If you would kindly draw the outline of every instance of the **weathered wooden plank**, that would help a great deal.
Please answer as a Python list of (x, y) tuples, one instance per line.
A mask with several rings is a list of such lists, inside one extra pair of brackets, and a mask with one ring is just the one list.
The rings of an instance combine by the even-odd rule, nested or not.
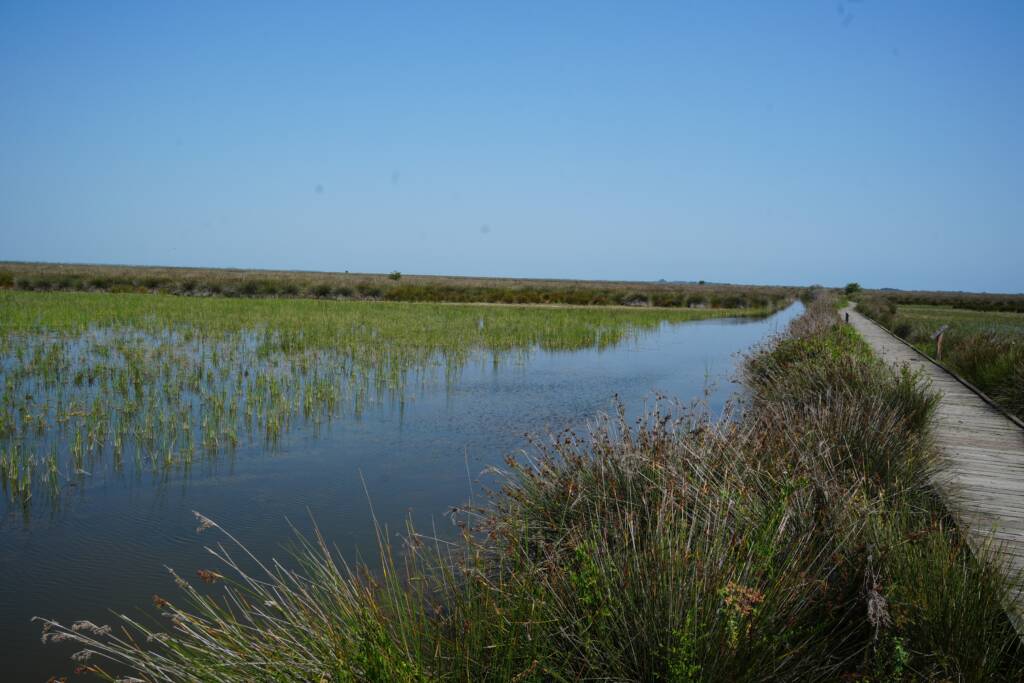
[[(941, 396), (934, 418), (933, 438), (942, 457), (932, 481), (963, 528), (969, 544), (976, 552), (990, 558), (994, 556), (1015, 579), (1024, 574), (1024, 430), (951, 374), (853, 309), (847, 308), (850, 323), (882, 359), (889, 363), (921, 369)], [(1007, 608), (1018, 631), (1024, 637), (1024, 583), (1015, 589), (1016, 599)]]

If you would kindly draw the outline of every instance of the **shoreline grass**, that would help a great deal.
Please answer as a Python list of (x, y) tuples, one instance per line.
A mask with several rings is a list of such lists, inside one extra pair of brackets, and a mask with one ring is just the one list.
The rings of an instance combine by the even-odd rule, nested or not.
[(698, 413), (656, 408), (634, 424), (621, 413), (601, 419), (589, 434), (565, 433), (538, 440), (531, 455), (509, 460), (502, 486), (484, 506), (463, 508), (457, 518), (465, 529), (460, 543), (440, 543), (410, 529), (404, 546), (392, 547), (388, 530), (378, 530), (383, 563), (374, 570), (344, 564), (323, 538), (301, 539), (292, 561), (263, 564), (217, 523), (198, 514), (199, 530), (222, 534), (211, 550), (215, 568), (199, 568), (200, 588), (175, 573), (175, 597), (153, 597), (161, 616), (154, 627), (121, 615), (115, 628), (83, 621), (66, 626), (42, 619), (44, 642), (72, 642), (82, 672), (120, 681), (577, 680), (765, 681), (1019, 680), (1024, 674), (1024, 651), (1002, 607), (1013, 587), (993, 557), (974, 557), (928, 483), (936, 459), (927, 432), (937, 398), (919, 375), (881, 364), (850, 328), (838, 324), (833, 302), (821, 296), (785, 335), (749, 356), (744, 373), (751, 399), (720, 421)]

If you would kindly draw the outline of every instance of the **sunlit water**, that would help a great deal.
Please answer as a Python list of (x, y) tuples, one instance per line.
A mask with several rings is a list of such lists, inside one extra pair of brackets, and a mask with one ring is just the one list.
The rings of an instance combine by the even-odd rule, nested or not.
[(69, 650), (58, 645), (41, 645), (39, 626), (29, 622), (34, 614), (64, 621), (86, 618), (98, 623), (112, 623), (109, 609), (133, 616), (152, 615), (151, 594), (175, 595), (165, 565), (193, 578), (196, 569), (217, 567), (202, 546), (214, 539), (197, 535), (192, 510), (200, 511), (232, 532), (259, 556), (283, 556), (291, 525), (308, 531), (312, 514), (323, 533), (349, 557), (373, 557), (375, 545), (371, 513), (395, 536), (410, 516), (421, 530), (452, 534), (446, 511), (480, 493), (482, 471), (528, 445), (524, 434), (583, 427), (595, 416), (612, 408), (616, 396), (635, 415), (658, 394), (687, 401), (704, 397), (714, 413), (738, 390), (732, 382), (739, 354), (782, 328), (802, 310), (798, 304), (765, 319), (717, 319), (662, 326), (659, 330), (612, 348), (562, 352), (533, 351), (495, 365), (488, 357), (474, 357), (456, 377), (418, 382), (403, 402), (368, 405), (358, 419), (346, 414), (319, 428), (294, 427), (271, 454), (262, 447), (240, 447), (233, 455), (195, 464), (188, 473), (170, 472), (162, 482), (147, 476), (98, 477), (75, 488), (55, 511), (35, 511), (29, 521), (12, 511), (3, 519), (0, 533), (0, 680), (41, 680), (70, 673)]

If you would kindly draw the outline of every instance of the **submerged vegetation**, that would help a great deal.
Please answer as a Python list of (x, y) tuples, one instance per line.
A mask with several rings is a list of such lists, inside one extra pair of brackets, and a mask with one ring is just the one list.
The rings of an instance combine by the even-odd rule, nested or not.
[(799, 294), (798, 288), (712, 284), (698, 284), (425, 276), (408, 275), (395, 271), (387, 275), (311, 272), (50, 264), (0, 263), (0, 287), (28, 291), (100, 291), (120, 293), (160, 293), (187, 296), (271, 297), (505, 304), (561, 304), (566, 305), (736, 309), (778, 308)]
[(117, 627), (80, 622), (67, 626), (43, 619), (44, 641), (76, 643), (81, 671), (123, 681), (580, 680), (765, 681), (1019, 680), (1024, 674), (1022, 645), (1001, 607), (1011, 588), (992, 559), (973, 557), (928, 482), (934, 460), (927, 427), (937, 399), (918, 375), (879, 363), (849, 327), (837, 324), (833, 303), (821, 297), (784, 337), (751, 355), (745, 367), (750, 399), (724, 420), (667, 407), (631, 425), (622, 414), (601, 420), (588, 435), (566, 433), (539, 441), (533, 454), (510, 460), (503, 485), (483, 508), (466, 507), (456, 517), (465, 528), (460, 544), (441, 543), (410, 530), (405, 546), (391, 548), (387, 529), (379, 530), (383, 564), (377, 571), (344, 564), (321, 537), (302, 541), (293, 563), (262, 563), (212, 520), (197, 514), (199, 529), (223, 535), (211, 551), (220, 565), (198, 571), (199, 587), (176, 574), (177, 593), (152, 597), (165, 627), (122, 616)]
[(357, 417), (368, 402), (392, 401), (400, 404), (422, 383), (451, 381), (469, 361), (497, 364), (503, 358), (541, 349), (552, 351), (610, 347), (668, 323), (712, 317), (766, 313), (758, 310), (643, 310), (500, 307), (269, 299), (184, 298), (158, 295), (82, 293), (33, 293), (0, 291), (0, 485), (9, 504), (29, 510), (33, 499), (58, 500), (64, 490), (109, 471), (159, 474), (188, 467), (248, 443), (274, 444), (296, 422), (317, 426), (347, 411)]
[(888, 298), (870, 297), (858, 302), (858, 310), (877, 321), (925, 353), (935, 357), (938, 348), (932, 336), (943, 324), (949, 326), (943, 337), (941, 362), (980, 389), (1008, 411), (1024, 419), (1024, 314), (1011, 312), (968, 310), (930, 305), (898, 305)]

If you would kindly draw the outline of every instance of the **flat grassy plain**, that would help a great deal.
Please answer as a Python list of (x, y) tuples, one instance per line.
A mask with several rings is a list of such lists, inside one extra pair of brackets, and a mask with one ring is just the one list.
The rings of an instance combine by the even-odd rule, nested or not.
[(965, 310), (1024, 313), (1024, 294), (933, 291), (874, 290), (866, 290), (865, 295), (872, 298), (883, 298), (898, 305), (947, 307)]
[(748, 681), (1022, 680), (1024, 667), (1021, 642), (1001, 607), (1012, 587), (995, 564), (974, 558), (929, 484), (936, 458), (927, 434), (937, 398), (919, 375), (883, 365), (848, 326), (839, 325), (833, 302), (823, 297), (779, 339), (749, 356), (743, 373), (751, 395), (738, 412), (718, 421), (704, 414), (654, 410), (637, 423), (613, 414), (587, 434), (567, 433), (540, 440), (529, 458), (509, 461), (502, 486), (484, 507), (463, 511), (464, 536), (459, 544), (437, 542), (410, 529), (404, 545), (392, 548), (390, 532), (380, 529), (382, 567), (347, 567), (322, 537), (300, 540), (294, 563), (260, 562), (215, 521), (198, 514), (199, 532), (216, 534), (218, 566), (199, 571), (200, 587), (175, 573), (175, 592), (154, 596), (156, 625), (125, 616), (115, 625), (42, 621), (44, 642), (77, 642), (82, 670), (104, 678), (115, 667), (142, 681), (360, 680), (551, 681), (600, 680)]
[(898, 305), (887, 299), (869, 298), (858, 304), (858, 309), (879, 322), (932, 357), (937, 354), (936, 341), (930, 338), (942, 325), (950, 326), (944, 336), (941, 362), (979, 388), (1011, 413), (1024, 419), (1024, 314), (999, 310), (964, 309), (933, 305)]
[(778, 307), (800, 294), (800, 288), (714, 284), (683, 284), (640, 282), (496, 278), (288, 271), (17, 263), (0, 263), (0, 286), (27, 291), (75, 291), (152, 292), (190, 296), (269, 297), (475, 303), (657, 306), (676, 308), (755, 308)]
[(767, 309), (668, 309), (605, 307), (494, 306), (266, 298), (182, 297), (157, 294), (117, 294), (97, 292), (31, 292), (0, 290), (0, 481), (8, 503), (29, 510), (34, 503), (59, 500), (60, 492), (103, 469), (157, 473), (188, 468), (201, 460), (234, 451), (240, 444), (264, 443), (270, 448), (296, 423), (320, 425), (345, 413), (358, 417), (368, 402), (403, 402), (417, 383), (448, 380), (473, 359), (497, 365), (537, 349), (555, 351), (610, 347), (672, 323), (708, 318), (767, 314)]

